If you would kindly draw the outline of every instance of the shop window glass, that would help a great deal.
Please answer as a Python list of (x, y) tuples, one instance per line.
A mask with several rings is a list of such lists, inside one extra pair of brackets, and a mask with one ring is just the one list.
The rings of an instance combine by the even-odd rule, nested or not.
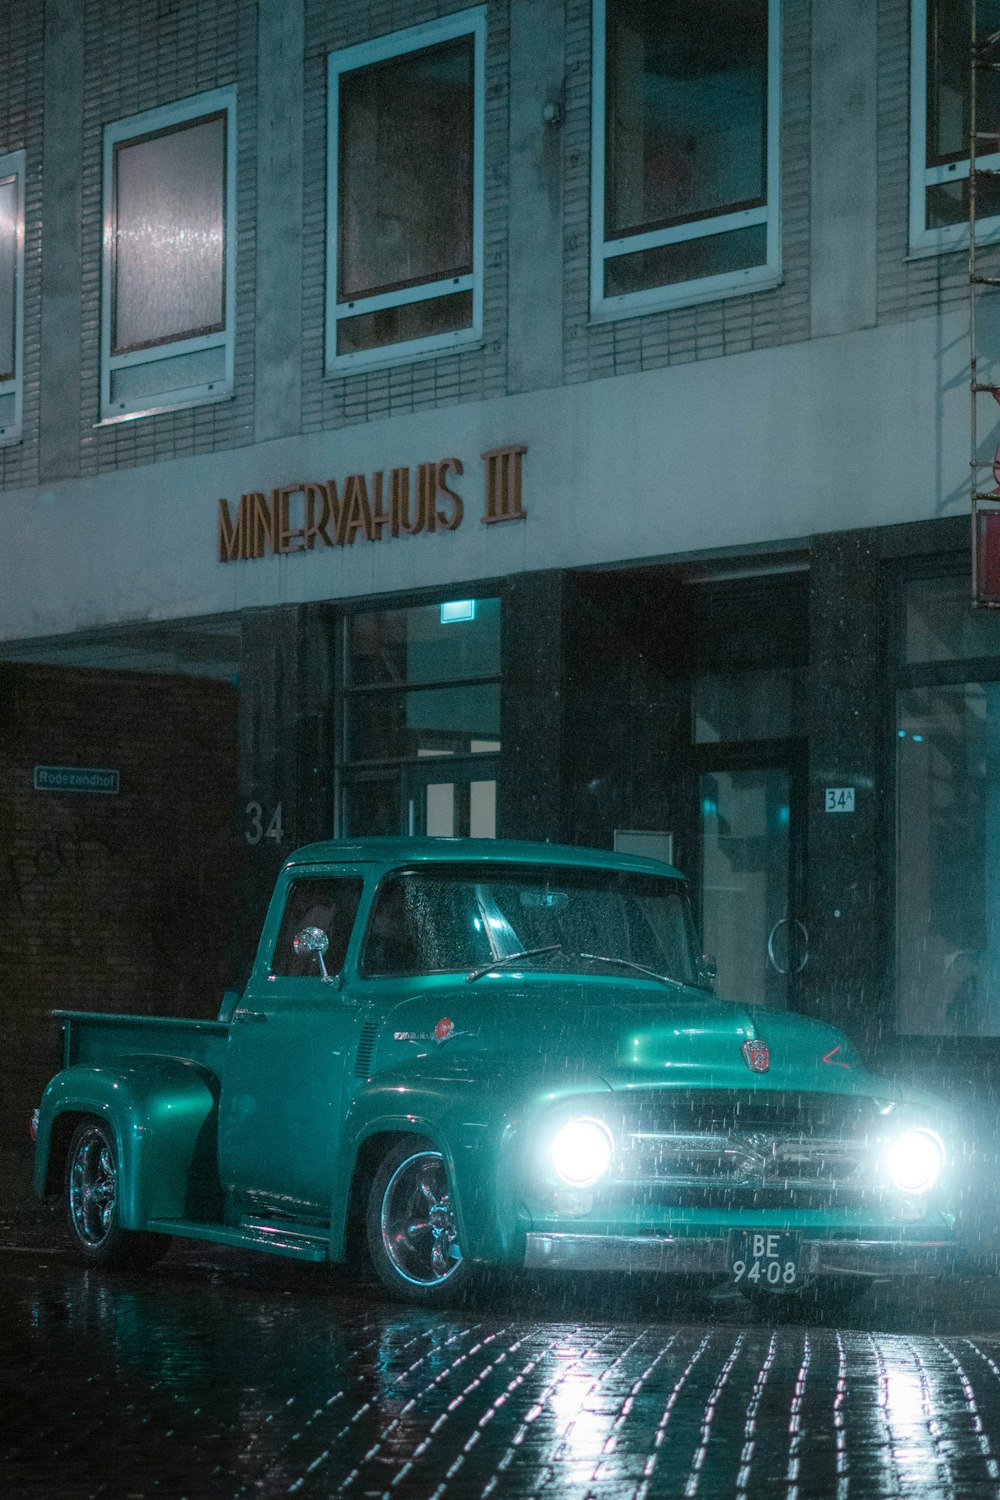
[(966, 682), (913, 688), (899, 693), (897, 725), (897, 1029), (907, 1035), (1000, 1036), (1000, 682)]
[(500, 599), (453, 599), (407, 608), (369, 610), (347, 617), (344, 642), (344, 690), (342, 696), (342, 832), (348, 836), (419, 833), (435, 836), (497, 836), (497, 768), (501, 748)]
[(397, 836), (402, 830), (402, 789), (399, 779), (395, 777), (349, 782), (344, 790), (343, 818), (346, 830), (351, 835), (364, 835), (372, 837)]
[(0, 443), (14, 441), (21, 436), (24, 239), (24, 195), (25, 153), (17, 152), (0, 157)]
[(437, 683), (500, 674), (500, 599), (468, 600), (467, 618), (450, 619), (447, 607), (440, 604), (403, 609), (371, 611), (351, 617), (348, 626), (348, 674), (351, 685)]
[(352, 761), (379, 761), (443, 755), (496, 753), (500, 745), (500, 691), (498, 682), (468, 686), (426, 689), (405, 693), (374, 693), (350, 696), (347, 703), (347, 751)]
[(723, 0), (709, 7), (666, 0), (594, 0), (594, 305), (608, 312), (640, 311), (648, 305), (722, 294), (776, 278), (778, 268), (777, 215), (778, 0)]
[(102, 416), (111, 420), (166, 406), (187, 405), (228, 395), (232, 388), (233, 283), (235, 244), (234, 198), (235, 90), (228, 89), (116, 123), (105, 130), (105, 232)]
[(801, 714), (801, 674), (792, 669), (773, 668), (707, 675), (695, 678), (693, 692), (693, 737), (696, 744), (736, 741), (783, 739), (802, 733)]
[(939, 663), (959, 659), (1000, 655), (1000, 615), (988, 610), (973, 610), (970, 606), (970, 589), (968, 572), (948, 575), (912, 578), (906, 582), (904, 597), (904, 659), (907, 664)]
[[(969, 203), (970, 73), (972, 0), (913, 0), (911, 62), (911, 248), (948, 249), (967, 243)], [(977, 80), (977, 125), (996, 137), (1000, 121), (1000, 74), (983, 68)], [(984, 236), (1000, 231), (1000, 180), (984, 176), (977, 183), (977, 228)], [(979, 39), (1000, 30), (1000, 0), (976, 0)], [(977, 165), (996, 171), (1000, 166), (1000, 154), (985, 140), (977, 151)]]
[(335, 54), (329, 60), (330, 122), (328, 364), (331, 368), (383, 359), (388, 355), (425, 352), (481, 336), (481, 233), (484, 16), (478, 9)]

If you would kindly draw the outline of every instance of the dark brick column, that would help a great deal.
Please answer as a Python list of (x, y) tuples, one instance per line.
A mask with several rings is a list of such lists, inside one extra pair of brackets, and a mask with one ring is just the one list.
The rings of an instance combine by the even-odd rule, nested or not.
[[(805, 917), (810, 937), (810, 956), (800, 981), (802, 1009), (840, 1025), (871, 1055), (893, 1023), (888, 1009), (891, 944), (886, 863), (887, 833), (891, 825), (885, 744), (886, 684), (884, 657), (885, 627), (877, 533), (850, 532), (818, 537), (812, 551), (810, 575), (809, 753)], [(855, 788), (854, 813), (826, 813), (825, 791), (830, 788)]]
[(511, 581), (503, 597), (501, 633), (502, 663), (502, 760), (498, 798), (498, 834), (502, 837), (559, 841), (562, 835), (563, 672), (564, 634), (563, 577), (560, 571), (523, 575)]

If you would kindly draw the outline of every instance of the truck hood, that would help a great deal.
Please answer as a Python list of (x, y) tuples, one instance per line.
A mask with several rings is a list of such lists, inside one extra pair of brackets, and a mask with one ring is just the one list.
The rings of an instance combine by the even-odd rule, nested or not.
[(874, 1082), (841, 1032), (808, 1018), (725, 1001), (698, 989), (669, 990), (647, 983), (581, 980), (542, 974), (486, 977), (471, 985), (462, 981), (399, 1000), (385, 1019), (379, 1045), (379, 1067), (432, 1063), (442, 1070), (488, 1068), (492, 1072), (554, 1076), (587, 1075), (616, 1090), (654, 1086), (795, 1089), (871, 1094)]

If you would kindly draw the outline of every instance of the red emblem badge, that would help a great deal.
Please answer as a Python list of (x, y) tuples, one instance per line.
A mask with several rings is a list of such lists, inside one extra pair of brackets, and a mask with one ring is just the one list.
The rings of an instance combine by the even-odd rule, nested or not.
[(753, 1072), (762, 1074), (768, 1072), (770, 1063), (769, 1047), (766, 1042), (758, 1040), (746, 1040), (742, 1045), (742, 1053), (747, 1066)]
[(442, 1043), (450, 1038), (454, 1030), (454, 1022), (449, 1018), (441, 1018), (437, 1023), (434, 1030), (434, 1035), (437, 1042)]

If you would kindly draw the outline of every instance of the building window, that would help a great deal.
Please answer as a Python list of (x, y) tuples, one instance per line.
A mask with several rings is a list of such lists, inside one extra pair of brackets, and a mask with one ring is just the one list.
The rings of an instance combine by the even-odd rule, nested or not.
[(496, 836), (496, 791), (501, 738), (500, 705), (500, 599), (461, 600), (461, 612), (450, 602), (350, 614), (345, 627), (342, 708), (342, 832), (348, 836), (415, 833), (428, 835), (490, 837)]
[(901, 662), (896, 705), (896, 931), (897, 1031), (907, 1036), (1000, 1036), (1000, 617), (989, 611), (972, 612), (968, 602), (968, 570), (907, 578), (903, 583)]
[(483, 172), (485, 12), (479, 8), (339, 52), (329, 58), (327, 369), (332, 372), (448, 349), (479, 339), (482, 333)]
[[(911, 137), (910, 250), (936, 252), (968, 245), (971, 80), (972, 0), (912, 0), (911, 47)], [(977, 73), (977, 126), (996, 141), (1000, 124), (1000, 73), (984, 68)], [(1000, 232), (1000, 178), (984, 176), (977, 179), (977, 236), (989, 237)], [(978, 37), (984, 37), (1000, 30), (1000, 0), (976, 0)], [(1000, 156), (985, 139), (977, 151), (977, 165), (996, 172), (1000, 167)]]
[(719, 0), (711, 6), (693, 6), (682, 0), (594, 0), (592, 196), (592, 312), (599, 317), (629, 315), (775, 285), (780, 273), (778, 196), (779, 58), (779, 3), (775, 0)]
[(104, 244), (102, 298), (102, 419), (113, 421), (224, 398), (232, 394), (235, 291), (235, 131), (236, 89), (227, 88), (109, 125), (104, 132)]
[(23, 365), (24, 188), (25, 178), (25, 152), (19, 151), (0, 157), (0, 445), (20, 440), (22, 431)]

